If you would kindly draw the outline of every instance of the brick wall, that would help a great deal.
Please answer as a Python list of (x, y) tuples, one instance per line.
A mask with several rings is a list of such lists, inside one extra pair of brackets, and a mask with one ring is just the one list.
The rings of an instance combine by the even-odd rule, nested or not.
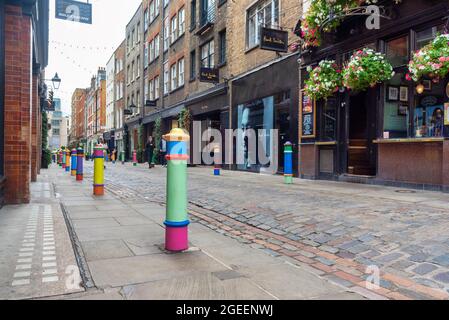
[(31, 18), (22, 14), (21, 7), (6, 5), (5, 10), (5, 126), (5, 173), (6, 179), (5, 197), (6, 203), (13, 204), (28, 203), (30, 199), (30, 185), (31, 171), (30, 167), (31, 157), (31, 87), (32, 83), (31, 72), (31, 59), (32, 55), (31, 42)]
[(38, 115), (39, 111), (38, 104), (39, 106), (38, 89), (38, 75), (33, 74), (32, 79), (32, 116), (31, 123), (32, 127), (31, 132), (31, 181), (37, 181), (38, 168), (38, 164), (37, 160), (38, 156), (38, 137), (40, 134), (38, 131)]

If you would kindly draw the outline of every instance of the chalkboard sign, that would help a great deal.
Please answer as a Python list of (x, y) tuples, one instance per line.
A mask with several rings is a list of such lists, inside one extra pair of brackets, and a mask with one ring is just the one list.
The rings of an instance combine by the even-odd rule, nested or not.
[(301, 128), (300, 132), (301, 134), (301, 138), (314, 138), (316, 135), (316, 113), (315, 115), (316, 107), (316, 102), (313, 98), (308, 96), (302, 91), (300, 97), (301, 122), (300, 124)]

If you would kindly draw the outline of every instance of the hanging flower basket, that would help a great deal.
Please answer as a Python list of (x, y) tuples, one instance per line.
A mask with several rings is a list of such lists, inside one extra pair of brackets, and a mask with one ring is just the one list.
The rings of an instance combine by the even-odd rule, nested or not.
[(341, 71), (338, 65), (332, 60), (324, 60), (319, 63), (319, 65), (312, 70), (311, 66), (308, 69), (309, 75), (309, 79), (305, 81), (305, 93), (310, 96), (318, 100), (321, 99), (325, 99), (337, 92), (340, 86), (342, 86), (342, 76)]
[(438, 36), (429, 44), (414, 53), (408, 67), (410, 72), (407, 76), (408, 81), (409, 80), (419, 81), (423, 77), (430, 77), (437, 81), (437, 80), (445, 77), (449, 71), (449, 34), (444, 34)]
[(368, 48), (365, 48), (354, 53), (350, 60), (347, 64), (343, 71), (343, 83), (348, 89), (356, 91), (364, 91), (370, 87), (374, 87), (379, 83), (390, 80), (394, 75), (393, 66), (386, 60), (384, 55)]
[(328, 0), (312, 0), (309, 8), (305, 15), (305, 17), (301, 27), (301, 36), (304, 41), (304, 47), (316, 47), (321, 45), (322, 40), (320, 31), (327, 32), (335, 31), (341, 23), (342, 18), (336, 18), (330, 21), (328, 20), (331, 14), (335, 17), (343, 17), (345, 11), (356, 7), (366, 1), (360, 0), (334, 0), (331, 5)]

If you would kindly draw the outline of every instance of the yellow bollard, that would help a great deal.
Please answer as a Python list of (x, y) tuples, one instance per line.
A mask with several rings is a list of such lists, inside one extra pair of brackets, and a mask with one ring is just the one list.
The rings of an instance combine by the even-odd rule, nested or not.
[(100, 145), (96, 145), (94, 149), (94, 180), (93, 191), (94, 195), (99, 196), (105, 195), (104, 194), (104, 156), (103, 147)]

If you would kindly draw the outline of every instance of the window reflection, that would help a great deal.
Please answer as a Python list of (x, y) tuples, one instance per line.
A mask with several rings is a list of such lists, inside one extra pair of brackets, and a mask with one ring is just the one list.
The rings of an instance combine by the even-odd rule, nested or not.
[(391, 63), (393, 67), (401, 66), (407, 64), (409, 60), (409, 44), (408, 35), (403, 37), (388, 41), (386, 44), (386, 54), (387, 60)]

